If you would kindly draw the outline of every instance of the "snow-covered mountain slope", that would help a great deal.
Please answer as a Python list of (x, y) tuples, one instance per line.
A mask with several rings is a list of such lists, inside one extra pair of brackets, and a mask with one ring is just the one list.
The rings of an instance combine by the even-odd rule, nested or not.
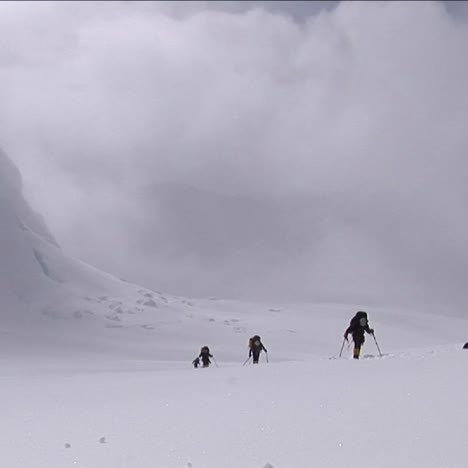
[(66, 255), (49, 232), (40, 216), (34, 213), (23, 198), (20, 174), (4, 153), (0, 153), (0, 313), (2, 322), (0, 352), (6, 352), (30, 354), (40, 352), (65, 354), (72, 352), (138, 353), (141, 346), (157, 355), (168, 348), (158, 337), (167, 336), (169, 341), (174, 340), (183, 348), (182, 339), (188, 327), (178, 325), (187, 314), (186, 299), (166, 296), (130, 283), (98, 270)]

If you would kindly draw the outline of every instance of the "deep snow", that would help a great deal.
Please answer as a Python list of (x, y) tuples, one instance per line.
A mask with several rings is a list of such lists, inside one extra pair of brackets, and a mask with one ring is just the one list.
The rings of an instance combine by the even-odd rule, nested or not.
[(187, 363), (161, 363), (155, 360), (32, 362), (5, 360), (2, 364), (1, 434), (0, 466), (11, 467), (63, 468), (70, 467), (103, 468), (134, 467), (145, 468), (264, 468), (268, 463), (275, 468), (331, 467), (342, 468), (415, 468), (464, 468), (468, 457), (468, 410), (466, 406), (468, 353), (454, 345), (391, 353), (383, 358), (347, 359), (337, 360), (313, 357), (303, 362), (276, 362), (274, 347), (270, 352), (271, 361), (258, 366), (219, 362), (219, 368), (194, 369)]

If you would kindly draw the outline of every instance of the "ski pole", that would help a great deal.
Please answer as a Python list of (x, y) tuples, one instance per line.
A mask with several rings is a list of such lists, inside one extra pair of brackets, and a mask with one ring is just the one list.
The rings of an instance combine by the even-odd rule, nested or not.
[(243, 363), (243, 367), (244, 366), (250, 361), (251, 357), (250, 355), (247, 360)]
[(345, 345), (345, 341), (347, 341), (346, 337), (345, 339), (344, 337), (343, 342), (340, 350), (339, 357), (340, 358), (341, 358), (344, 346)]
[(379, 352), (380, 357), (382, 357), (382, 354), (379, 346), (374, 333), (372, 333), (372, 334), (374, 338), (375, 343)]
[(266, 360), (267, 364), (269, 362), (268, 357), (268, 352), (265, 352)]
[(215, 358), (213, 356), (212, 358), (214, 362), (216, 367), (219, 367), (217, 363)]

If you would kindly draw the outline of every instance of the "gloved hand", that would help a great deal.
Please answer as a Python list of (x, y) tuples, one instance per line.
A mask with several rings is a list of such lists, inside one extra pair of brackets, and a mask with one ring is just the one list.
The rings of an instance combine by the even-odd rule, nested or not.
[(249, 353), (249, 357), (253, 356), (252, 355), (252, 351), (250, 348)]
[(370, 329), (370, 334), (374, 335), (374, 329)]
[(263, 350), (267, 353), (268, 352), (267, 349), (265, 349)]
[(347, 342), (348, 340), (348, 334), (345, 333), (344, 336), (344, 338)]

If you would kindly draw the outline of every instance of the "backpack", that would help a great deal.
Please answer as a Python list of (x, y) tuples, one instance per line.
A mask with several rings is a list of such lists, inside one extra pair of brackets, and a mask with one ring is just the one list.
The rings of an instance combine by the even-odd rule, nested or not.
[(255, 335), (255, 336), (249, 339), (249, 348), (257, 347), (260, 346), (261, 339), (260, 338), (258, 335)]
[(367, 326), (368, 322), (368, 320), (367, 313), (363, 311), (358, 311), (360, 312), (357, 312), (350, 325), (352, 325), (354, 319), (354, 324), (358, 325), (363, 328)]

